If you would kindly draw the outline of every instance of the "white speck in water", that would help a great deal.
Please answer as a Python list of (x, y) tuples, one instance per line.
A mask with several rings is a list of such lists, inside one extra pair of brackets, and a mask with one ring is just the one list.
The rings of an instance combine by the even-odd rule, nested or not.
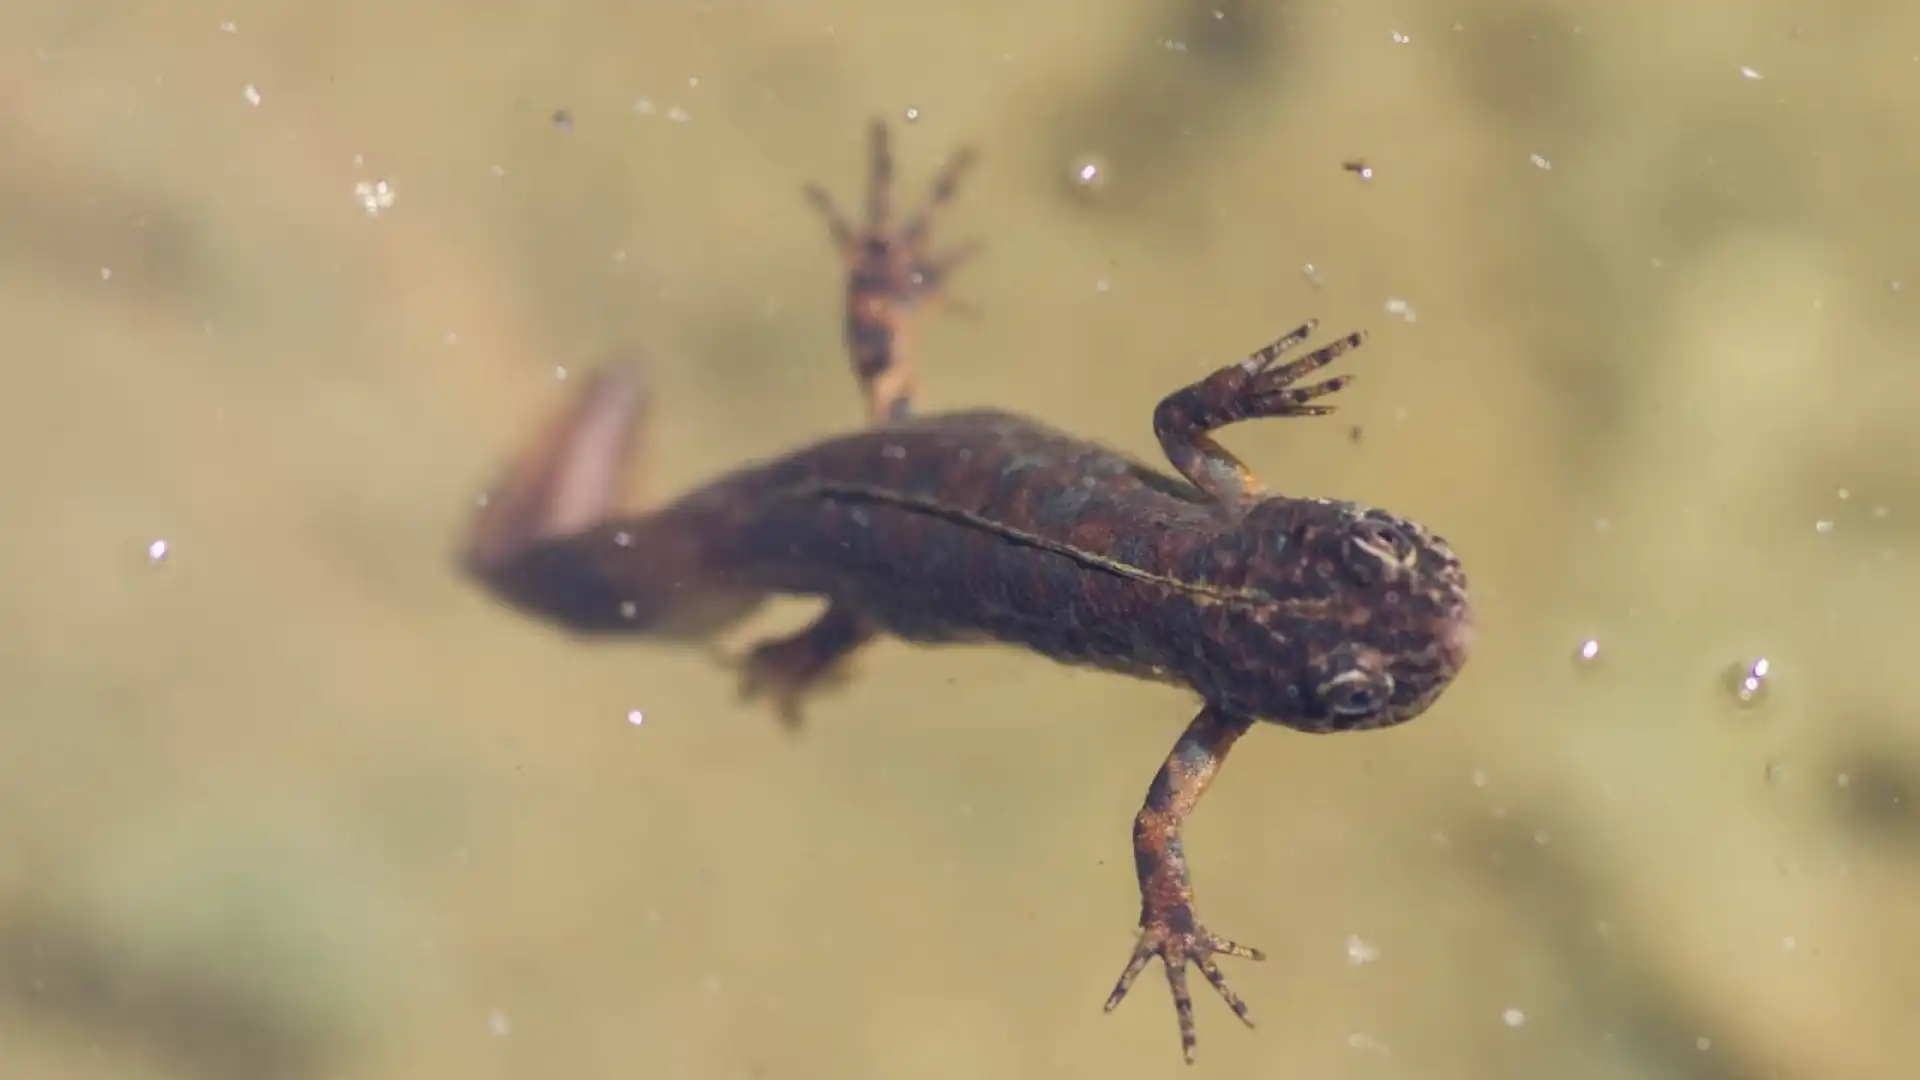
[(164, 539), (155, 539), (147, 545), (146, 553), (149, 562), (156, 565), (166, 560), (170, 553), (170, 546), (168, 541)]
[(1357, 966), (1371, 963), (1377, 961), (1380, 955), (1378, 946), (1356, 935), (1350, 935), (1346, 940), (1346, 955), (1349, 963)]
[(905, 122), (910, 123), (915, 123), (920, 119), (921, 115), (920, 109), (916, 107), (910, 106), (904, 110), (903, 115)]
[(634, 601), (629, 600), (620, 602), (619, 609), (621, 617), (625, 620), (631, 621), (637, 617), (637, 605)]
[(631, 107), (637, 113), (648, 116), (654, 115), (657, 111), (657, 107), (650, 98), (643, 96), (636, 99)]
[(666, 117), (671, 121), (677, 123), (690, 123), (692, 119), (691, 114), (686, 110), (678, 106), (672, 106), (666, 112)]
[(100, 267), (100, 277), (103, 282), (111, 280), (113, 272), (109, 267)]
[(1835, 779), (1836, 786), (1842, 789), (1848, 789), (1851, 785), (1851, 778), (1849, 773), (1838, 773)]
[(1545, 830), (1538, 830), (1533, 835), (1533, 839), (1537, 846), (1547, 846), (1550, 842), (1550, 834)]
[(1581, 642), (1576, 650), (1575, 657), (1576, 661), (1582, 664), (1592, 663), (1600, 656), (1600, 644), (1597, 639), (1590, 638)]
[(488, 1030), (494, 1037), (504, 1037), (511, 1033), (511, 1022), (504, 1010), (496, 1008), (489, 1015), (487, 1021)]
[(1303, 264), (1301, 270), (1302, 274), (1314, 287), (1325, 287), (1326, 282), (1324, 276), (1315, 264), (1310, 262)]
[(1347, 1041), (1350, 1048), (1357, 1051), (1376, 1053), (1384, 1056), (1392, 1054), (1391, 1047), (1385, 1041), (1371, 1035), (1356, 1032), (1349, 1035)]
[(1502, 1014), (1502, 1021), (1510, 1028), (1517, 1028), (1523, 1025), (1526, 1019), (1524, 1012), (1517, 1008), (1509, 1007)]
[(623, 530), (614, 532), (613, 541), (617, 547), (628, 547), (632, 545), (633, 541), (633, 537), (631, 533)]
[(1761, 704), (1767, 695), (1771, 665), (1768, 659), (1761, 657), (1744, 666), (1736, 665), (1729, 671), (1727, 683), (1736, 705), (1745, 708), (1753, 708)]
[(553, 371), (553, 375), (556, 381), (566, 381), (569, 376), (569, 370), (563, 365), (556, 365)]
[(1413, 323), (1417, 321), (1417, 313), (1411, 304), (1403, 298), (1391, 297), (1384, 304), (1385, 309), (1388, 314), (1407, 323)]
[(223, 21), (219, 26), (219, 30), (224, 33), (231, 34), (238, 34), (238, 28), (237, 23), (233, 21)]
[(1783, 951), (1790, 952), (1797, 952), (1798, 944), (1796, 936), (1788, 935), (1782, 939), (1782, 945)]
[(1490, 778), (1487, 770), (1483, 768), (1475, 768), (1471, 775), (1471, 781), (1476, 788), (1483, 788), (1487, 787)]
[(1876, 505), (1871, 512), (1871, 516), (1876, 519), (1885, 519), (1889, 513), (1888, 508), (1884, 505)]
[(1539, 152), (1529, 153), (1529, 161), (1538, 169), (1542, 171), (1551, 171), (1553, 166), (1550, 160)]
[(1111, 291), (1111, 285), (1108, 279), (1104, 278), (1100, 278), (1095, 281), (1094, 292), (1097, 294), (1105, 294)]
[(1390, 40), (1395, 44), (1408, 44), (1411, 40), (1410, 36), (1397, 30), (1391, 33)]
[(1702, 1036), (1695, 1039), (1696, 1048), (1700, 1051), (1705, 1052), (1711, 1050), (1712, 1046), (1712, 1042), (1710, 1038)]
[(1107, 163), (1096, 154), (1082, 154), (1074, 159), (1070, 165), (1069, 177), (1075, 189), (1082, 193), (1092, 195), (1105, 190), (1109, 186), (1110, 174)]
[(1843, 501), (1850, 499), (1851, 491), (1845, 487), (1837, 488), (1836, 494), (1837, 498)]
[(1161, 44), (1164, 49), (1170, 52), (1183, 53), (1188, 52), (1188, 45), (1183, 41), (1175, 39), (1164, 39)]
[(1815, 522), (1814, 528), (1816, 533), (1824, 535), (1832, 532), (1834, 527), (1834, 521), (1826, 519), (1820, 519)]
[(249, 83), (243, 88), (242, 95), (249, 105), (257, 107), (261, 104), (262, 100), (261, 94), (253, 84)]
[(1739, 68), (1740, 74), (1747, 79), (1756, 81), (1760, 80), (1764, 77), (1759, 71), (1752, 67), (1748, 66), (1743, 66)]
[(454, 346), (458, 344), (460, 340), (458, 332), (450, 330), (444, 334), (443, 339), (444, 343), (449, 346)]
[(643, 725), (644, 717), (642, 710), (634, 709), (626, 712), (626, 720), (629, 725), (635, 727), (639, 727)]
[(491, 501), (490, 493), (484, 491), (475, 496), (474, 505), (478, 508), (483, 509), (489, 506)]
[(397, 193), (391, 183), (385, 180), (356, 182), (353, 193), (369, 217), (376, 217), (393, 206)]

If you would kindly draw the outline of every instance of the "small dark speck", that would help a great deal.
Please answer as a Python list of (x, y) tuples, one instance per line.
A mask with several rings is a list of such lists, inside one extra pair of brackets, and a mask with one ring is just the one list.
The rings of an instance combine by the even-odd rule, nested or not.
[(1342, 168), (1357, 175), (1363, 180), (1371, 180), (1373, 176), (1373, 169), (1363, 160), (1357, 159), (1343, 162)]
[(551, 120), (555, 128), (562, 133), (567, 133), (573, 131), (573, 117), (567, 109), (557, 109), (552, 113)]
[(1364, 430), (1362, 426), (1357, 424), (1350, 427), (1348, 433), (1350, 442), (1357, 445), (1363, 441), (1364, 435)]

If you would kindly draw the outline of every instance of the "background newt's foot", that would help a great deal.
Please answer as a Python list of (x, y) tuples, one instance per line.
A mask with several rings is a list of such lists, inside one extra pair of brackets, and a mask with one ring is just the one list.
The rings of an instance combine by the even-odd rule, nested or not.
[(1185, 972), (1190, 962), (1200, 970), (1233, 1011), (1248, 1027), (1254, 1026), (1247, 1007), (1230, 986), (1214, 960), (1216, 954), (1263, 961), (1264, 953), (1213, 934), (1192, 921), (1192, 911), (1183, 905), (1175, 909), (1149, 913), (1143, 920), (1141, 937), (1131, 959), (1104, 1007), (1111, 1012), (1127, 994), (1135, 979), (1154, 957), (1160, 958), (1165, 966), (1178, 1018), (1184, 1057), (1189, 1064), (1195, 1060), (1197, 1041), (1192, 1005)]

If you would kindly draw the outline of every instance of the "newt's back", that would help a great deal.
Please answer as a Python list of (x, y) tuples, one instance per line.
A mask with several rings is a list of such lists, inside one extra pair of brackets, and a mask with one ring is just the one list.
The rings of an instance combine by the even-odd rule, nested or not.
[(1056, 659), (1155, 676), (1174, 661), (1155, 641), (1168, 637), (1172, 588), (1183, 564), (1233, 520), (1195, 488), (1115, 452), (1014, 414), (984, 410), (926, 416), (823, 442), (769, 463), (740, 471), (663, 511), (711, 540), (740, 583), (760, 590), (822, 596), (860, 613), (882, 632), (919, 643), (993, 640), (1028, 646)]

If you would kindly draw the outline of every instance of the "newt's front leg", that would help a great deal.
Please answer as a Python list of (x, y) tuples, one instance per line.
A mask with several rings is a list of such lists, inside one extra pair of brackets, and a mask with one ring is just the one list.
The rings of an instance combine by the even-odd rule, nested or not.
[(1299, 380), (1364, 342), (1364, 332), (1354, 332), (1283, 366), (1273, 367), (1277, 359), (1310, 336), (1319, 322), (1312, 320), (1240, 361), (1220, 369), (1200, 381), (1167, 396), (1157, 406), (1153, 419), (1156, 436), (1171, 463), (1203, 491), (1230, 507), (1244, 507), (1263, 496), (1261, 485), (1240, 460), (1216, 443), (1208, 433), (1233, 423), (1256, 418), (1323, 415), (1332, 411), (1332, 406), (1309, 404), (1350, 384), (1353, 376), (1343, 375), (1305, 386), (1294, 386)]
[(1249, 1010), (1230, 987), (1214, 959), (1216, 953), (1256, 960), (1264, 959), (1262, 952), (1211, 933), (1198, 922), (1181, 833), (1195, 805), (1210, 785), (1233, 744), (1253, 723), (1208, 705), (1191, 722), (1157, 773), (1134, 823), (1133, 840), (1137, 875), (1142, 897), (1139, 944), (1104, 1007), (1110, 1012), (1121, 1002), (1146, 964), (1157, 956), (1164, 962), (1177, 1013), (1184, 1055), (1189, 1064), (1195, 1059), (1197, 1038), (1185, 968), (1195, 964), (1240, 1019), (1252, 1027)]

